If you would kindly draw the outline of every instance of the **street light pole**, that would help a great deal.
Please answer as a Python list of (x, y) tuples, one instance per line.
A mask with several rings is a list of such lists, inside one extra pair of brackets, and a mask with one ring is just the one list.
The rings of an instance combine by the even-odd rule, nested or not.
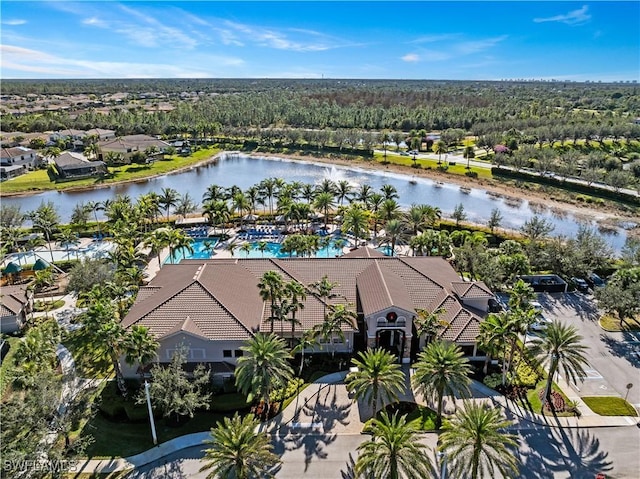
[(145, 380), (144, 386), (145, 388), (145, 392), (148, 409), (152, 435), (154, 445), (157, 445), (157, 437), (154, 419), (151, 403), (150, 395), (149, 390), (149, 383)]

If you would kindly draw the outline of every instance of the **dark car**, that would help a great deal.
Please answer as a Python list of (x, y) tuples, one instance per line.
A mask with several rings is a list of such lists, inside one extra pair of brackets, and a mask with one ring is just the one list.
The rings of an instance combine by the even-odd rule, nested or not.
[(587, 278), (587, 282), (591, 288), (605, 287), (605, 283), (604, 280), (599, 277), (596, 273), (591, 273)]
[(589, 285), (586, 280), (582, 278), (572, 277), (570, 280), (576, 290), (584, 293), (588, 292), (589, 288)]

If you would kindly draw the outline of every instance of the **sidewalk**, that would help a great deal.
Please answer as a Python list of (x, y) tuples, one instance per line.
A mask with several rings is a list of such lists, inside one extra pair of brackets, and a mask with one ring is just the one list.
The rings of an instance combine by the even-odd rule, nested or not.
[[(296, 434), (361, 434), (364, 423), (371, 415), (369, 408), (353, 401), (348, 394), (344, 382), (347, 372), (343, 371), (324, 376), (305, 388), (293, 402), (279, 415), (266, 423), (260, 425), (257, 430), (279, 435)], [(503, 408), (508, 419), (525, 421), (535, 425), (547, 427), (582, 428), (631, 426), (637, 424), (637, 418), (598, 416), (583, 404), (567, 383), (560, 379), (558, 384), (571, 400), (578, 400), (582, 417), (560, 417), (544, 416), (524, 409), (495, 391), (476, 381), (472, 382), (471, 388), (473, 399), (490, 401), (495, 405)], [(178, 437), (139, 454), (125, 458), (99, 459), (90, 459), (78, 465), (77, 472), (91, 473), (95, 472), (108, 473), (140, 467), (160, 459), (179, 450), (202, 445), (203, 441), (211, 436), (208, 431)], [(407, 396), (412, 395), (412, 391), (407, 391)]]

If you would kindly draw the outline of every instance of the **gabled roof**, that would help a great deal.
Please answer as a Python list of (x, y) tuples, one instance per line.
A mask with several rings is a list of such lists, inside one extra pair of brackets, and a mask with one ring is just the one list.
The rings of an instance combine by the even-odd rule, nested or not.
[[(446, 311), (442, 318), (450, 323), (445, 332), (447, 338), (457, 338), (461, 341), (477, 335), (480, 318), (475, 312), (461, 303), (457, 291), (467, 295), (484, 294), (484, 284), (463, 283), (450, 265), (439, 257), (350, 257), (346, 255), (339, 258), (238, 259), (184, 260), (176, 265), (165, 265), (147, 287), (142, 287), (134, 304), (123, 322), (124, 327), (139, 324), (149, 327), (153, 335), (159, 338), (182, 330), (212, 340), (246, 340), (258, 330), (267, 331), (271, 330), (269, 304), (261, 299), (257, 285), (265, 271), (277, 271), (285, 282), (295, 280), (310, 289), (310, 285), (325, 276), (337, 285), (332, 291), (334, 297), (324, 300), (309, 291), (303, 303), (305, 307), (296, 313), (296, 318), (301, 324), (296, 330), (306, 330), (322, 322), (327, 306), (340, 303), (354, 310), (359, 306), (365, 316), (394, 306), (410, 312), (420, 308), (432, 312), (441, 307)], [(276, 333), (282, 331), (286, 337), (292, 325), (275, 323), (272, 327)], [(461, 290), (463, 284), (467, 289)]]
[[(54, 159), (55, 162), (58, 167), (63, 169), (72, 168), (83, 167), (87, 167), (94, 163), (90, 162), (85, 156), (79, 153), (71, 152), (65, 152), (60, 155)], [(97, 165), (103, 163), (101, 162), (95, 164)]]
[(489, 298), (494, 296), (493, 294), (483, 282), (471, 282), (457, 281), (451, 283), (452, 290), (456, 295), (462, 299), (483, 298)]
[(19, 285), (9, 285), (7, 286), (3, 286), (0, 291), (0, 316), (4, 317), (7, 316), (14, 316), (18, 315), (28, 302), (27, 288)]
[(342, 256), (344, 258), (369, 258), (386, 257), (383, 253), (373, 248), (367, 247), (361, 247), (363, 248), (358, 248), (351, 251)]
[(356, 283), (357, 291), (359, 296), (363, 314), (367, 316), (395, 306), (409, 312), (415, 311), (415, 306), (408, 294), (404, 283), (400, 277), (388, 269), (380, 266), (382, 262), (374, 262), (357, 276)]

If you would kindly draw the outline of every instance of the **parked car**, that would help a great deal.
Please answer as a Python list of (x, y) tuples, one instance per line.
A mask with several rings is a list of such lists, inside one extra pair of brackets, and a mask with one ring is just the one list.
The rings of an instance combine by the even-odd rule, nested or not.
[(604, 280), (599, 277), (596, 273), (591, 273), (587, 278), (586, 280), (589, 285), (592, 288), (603, 287), (606, 285), (605, 284)]
[(488, 301), (488, 311), (491, 313), (498, 313), (504, 311), (504, 307), (503, 306), (497, 299), (491, 298)]
[(576, 290), (584, 293), (588, 292), (589, 288), (589, 285), (585, 279), (576, 277), (572, 277), (570, 280), (571, 284), (575, 287)]
[(539, 314), (538, 314), (536, 322), (531, 325), (529, 329), (532, 331), (536, 332), (540, 332), (545, 330), (547, 326), (552, 322), (541, 313)]

